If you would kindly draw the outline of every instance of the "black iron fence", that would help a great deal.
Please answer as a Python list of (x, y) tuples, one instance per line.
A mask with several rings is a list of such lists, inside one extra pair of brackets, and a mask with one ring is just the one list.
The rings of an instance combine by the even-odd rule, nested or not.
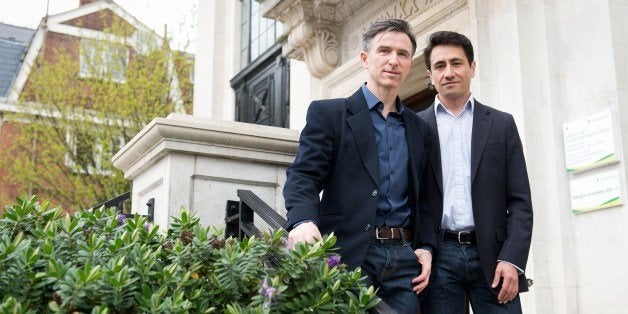
[(254, 235), (259, 237), (261, 234), (260, 230), (254, 225), (254, 212), (273, 229), (281, 228), (286, 224), (286, 219), (280, 215), (250, 190), (236, 190), (240, 201), (227, 201), (226, 214), (225, 223), (226, 221), (226, 230), (225, 232), (227, 237), (231, 236), (241, 239), (245, 237)]
[[(104, 202), (97, 204), (90, 209), (96, 209), (102, 207), (108, 208), (115, 207), (119, 213), (123, 215), (127, 218), (131, 218), (135, 217), (135, 214), (127, 213), (131, 210), (125, 210), (125, 205), (130, 203), (131, 192), (129, 191), (122, 194)], [(146, 216), (149, 223), (154, 223), (154, 208), (155, 202), (154, 198), (150, 198), (146, 204), (147, 208), (147, 215), (139, 215), (142, 216)]]

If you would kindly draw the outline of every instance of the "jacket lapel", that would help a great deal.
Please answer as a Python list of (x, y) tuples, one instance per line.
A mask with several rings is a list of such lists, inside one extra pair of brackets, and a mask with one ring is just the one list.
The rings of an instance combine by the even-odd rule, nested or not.
[(426, 121), (432, 131), (432, 142), (430, 151), (430, 163), (439, 188), (442, 194), (443, 192), (442, 165), (439, 138), (438, 134), (438, 130), (434, 108), (434, 104), (428, 108), (426, 112), (428, 117)]
[(358, 149), (359, 156), (372, 179), (379, 188), (379, 166), (377, 150), (377, 145), (375, 139), (375, 133), (373, 127), (373, 123), (362, 91), (359, 88), (358, 91), (348, 98), (347, 111), (348, 109), (347, 122), (351, 130)]
[(471, 162), (471, 182), (473, 182), (478, 169), (482, 154), (492, 127), (492, 120), (490, 117), (490, 112), (484, 108), (482, 104), (475, 100), (473, 119), (472, 133)]

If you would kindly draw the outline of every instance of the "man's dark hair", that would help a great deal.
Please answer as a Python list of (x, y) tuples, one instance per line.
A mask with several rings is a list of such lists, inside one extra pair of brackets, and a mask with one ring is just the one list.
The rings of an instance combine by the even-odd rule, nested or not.
[(465, 54), (468, 61), (469, 65), (474, 61), (474, 56), (473, 47), (471, 41), (465, 36), (461, 34), (455, 32), (447, 31), (439, 31), (431, 34), (428, 41), (429, 43), (427, 47), (423, 51), (424, 56), (428, 71), (431, 70), (431, 59), (430, 59), (432, 50), (435, 46), (442, 45), (449, 45), (458, 46), (462, 48)]
[(384, 32), (396, 32), (405, 33), (409, 38), (412, 44), (412, 56), (416, 51), (417, 43), (410, 26), (406, 21), (398, 19), (388, 19), (386, 20), (378, 21), (372, 24), (367, 31), (363, 34), (362, 40), (363, 50), (368, 52), (373, 38), (377, 36), (377, 34)]

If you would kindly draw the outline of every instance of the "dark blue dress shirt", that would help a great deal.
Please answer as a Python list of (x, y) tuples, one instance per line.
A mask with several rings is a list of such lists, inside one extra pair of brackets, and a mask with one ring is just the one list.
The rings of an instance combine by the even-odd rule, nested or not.
[(408, 204), (409, 157), (405, 126), (402, 116), (404, 108), (398, 96), (396, 100), (396, 112), (390, 112), (385, 119), (382, 114), (383, 104), (363, 83), (361, 88), (372, 118), (375, 132), (379, 163), (379, 193), (375, 226), (380, 227), (384, 226), (391, 227), (410, 227), (410, 208)]

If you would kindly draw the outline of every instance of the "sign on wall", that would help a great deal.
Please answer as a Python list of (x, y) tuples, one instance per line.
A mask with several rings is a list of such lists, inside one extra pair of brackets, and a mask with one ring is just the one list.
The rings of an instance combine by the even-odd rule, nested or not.
[(618, 153), (615, 142), (617, 137), (615, 133), (614, 122), (611, 109), (564, 125), (563, 129), (566, 166), (567, 172), (575, 172), (600, 166), (615, 162), (619, 160)]
[(620, 185), (620, 177), (619, 170), (614, 170), (603, 172), (572, 180), (570, 183), (571, 201), (572, 212), (576, 214), (620, 205), (622, 204)]

